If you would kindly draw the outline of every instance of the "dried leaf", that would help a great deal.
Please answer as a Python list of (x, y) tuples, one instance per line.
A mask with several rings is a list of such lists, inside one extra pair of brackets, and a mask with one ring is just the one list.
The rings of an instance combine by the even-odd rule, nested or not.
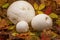
[(23, 33), (15, 35), (17, 36), (17, 37), (25, 39), (26, 38), (30, 38), (30, 34), (29, 36), (30, 33)]
[(41, 10), (45, 8), (45, 4), (40, 4), (39, 6), (39, 10)]
[(46, 6), (50, 6), (52, 2), (52, 0), (46, 0), (45, 3)]
[(0, 29), (4, 29), (2, 28), (6, 29), (4, 28), (8, 27), (8, 25), (5, 19), (2, 19), (0, 23)]
[(31, 33), (30, 31), (30, 35), (33, 36), (35, 35), (35, 33)]
[(38, 6), (39, 7), (37, 3), (35, 1), (34, 5), (34, 9), (37, 10), (38, 10)]
[(9, 20), (7, 20), (7, 22), (9, 25), (14, 24)]
[(56, 29), (59, 34), (60, 34), (60, 26), (56, 26)]
[(54, 13), (51, 13), (49, 16), (52, 18), (58, 18), (58, 15)]
[(26, 0), (33, 5), (35, 1), (36, 0)]
[(56, 21), (56, 25), (57, 23), (60, 27), (60, 19), (59, 19), (57, 20)]
[(0, 18), (0, 23), (1, 21), (1, 16)]
[(10, 3), (7, 3), (3, 5), (2, 4), (2, 8), (8, 8), (9, 4)]
[(40, 40), (39, 37), (35, 36), (31, 36), (31, 39), (29, 40)]
[(58, 36), (59, 35), (53, 32), (51, 32), (52, 36), (52, 38), (54, 38)]
[(12, 36), (15, 36), (19, 33), (14, 32), (13, 34), (12, 32)]
[(41, 40), (51, 40), (51, 39), (48, 34), (47, 36), (43, 31), (41, 34)]
[(51, 7), (47, 7), (44, 11), (44, 13), (49, 15), (50, 13), (51, 15), (52, 9)]
[(41, 11), (37, 11), (38, 14), (43, 14), (43, 12)]
[(53, 0), (57, 2), (57, 4), (60, 4), (60, 0)]
[(7, 29), (10, 30), (14, 30), (15, 28), (15, 26), (11, 26)]
[(6, 0), (0, 0), (0, 7), (8, 1)]

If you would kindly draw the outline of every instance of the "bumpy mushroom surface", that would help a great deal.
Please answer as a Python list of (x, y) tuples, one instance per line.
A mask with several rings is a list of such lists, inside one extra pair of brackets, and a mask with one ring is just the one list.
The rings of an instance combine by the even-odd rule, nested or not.
[(15, 24), (19, 22), (19, 21), (23, 21), (22, 20), (27, 22), (28, 24), (30, 22), (35, 15), (35, 12), (33, 6), (29, 3), (25, 1), (17, 1), (13, 3), (9, 6), (9, 7), (7, 11), (7, 15), (10, 20)]
[(51, 28), (52, 26), (52, 20), (48, 15), (44, 14), (40, 14), (36, 16), (32, 19), (31, 24), (33, 29), (39, 31), (43, 30), (44, 29)]

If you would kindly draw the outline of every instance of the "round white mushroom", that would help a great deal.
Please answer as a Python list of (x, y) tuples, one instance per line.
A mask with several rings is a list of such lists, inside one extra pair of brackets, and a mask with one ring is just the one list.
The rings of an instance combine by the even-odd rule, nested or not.
[(32, 19), (31, 24), (33, 29), (39, 31), (43, 30), (44, 29), (51, 28), (52, 26), (52, 20), (48, 15), (44, 14), (40, 14), (36, 16)]
[(16, 31), (20, 33), (23, 32), (27, 32), (29, 29), (28, 23), (24, 21), (20, 21), (22, 22), (18, 22), (16, 26)]
[(22, 20), (27, 22), (28, 24), (30, 22), (35, 15), (35, 13), (34, 9), (32, 5), (26, 1), (17, 1), (13, 3), (12, 3), (8, 9), (7, 12), (7, 17), (15, 24), (16, 24), (20, 21), (22, 21)]

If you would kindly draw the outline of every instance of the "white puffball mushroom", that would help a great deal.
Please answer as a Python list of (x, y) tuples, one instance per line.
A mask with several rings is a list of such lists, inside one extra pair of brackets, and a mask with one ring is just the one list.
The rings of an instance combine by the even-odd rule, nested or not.
[(22, 22), (18, 22), (16, 26), (16, 31), (20, 33), (23, 32), (27, 32), (29, 29), (28, 23), (24, 21), (20, 21)]
[(33, 29), (39, 31), (44, 30), (42, 29), (47, 29), (52, 27), (52, 22), (53, 24), (52, 20), (48, 15), (44, 14), (40, 14), (36, 16), (32, 19), (31, 24)]
[(26, 1), (17, 1), (13, 3), (12, 3), (9, 7), (7, 11), (7, 17), (8, 17), (11, 22), (12, 20), (12, 23), (16, 24), (20, 21), (22, 21), (22, 20), (27, 22), (28, 24), (30, 22), (35, 15), (35, 13), (34, 9), (32, 5)]

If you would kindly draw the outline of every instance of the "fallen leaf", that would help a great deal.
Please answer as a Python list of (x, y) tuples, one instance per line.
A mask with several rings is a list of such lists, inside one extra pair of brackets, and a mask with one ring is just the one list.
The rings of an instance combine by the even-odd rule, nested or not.
[(56, 21), (56, 25), (57, 23), (60, 27), (60, 19), (59, 19), (57, 20)]
[(2, 8), (8, 8), (9, 4), (10, 3), (4, 3), (6, 4), (2, 5)]
[(39, 10), (41, 10), (45, 8), (45, 4), (40, 4), (39, 6)]
[(35, 1), (34, 5), (34, 9), (37, 10), (38, 10), (39, 7), (37, 3)]
[(58, 15), (54, 13), (51, 13), (49, 16), (52, 18), (58, 18)]
[(4, 28), (8, 27), (8, 25), (5, 19), (1, 19), (0, 26), (0, 30), (2, 29), (6, 29)]
[(43, 32), (41, 34), (41, 40), (51, 40), (51, 38)]
[(45, 12), (39, 11), (37, 11), (37, 14), (43, 14)]
[(52, 9), (51, 7), (47, 7), (44, 11), (44, 13), (49, 15), (50, 13), (51, 15)]

